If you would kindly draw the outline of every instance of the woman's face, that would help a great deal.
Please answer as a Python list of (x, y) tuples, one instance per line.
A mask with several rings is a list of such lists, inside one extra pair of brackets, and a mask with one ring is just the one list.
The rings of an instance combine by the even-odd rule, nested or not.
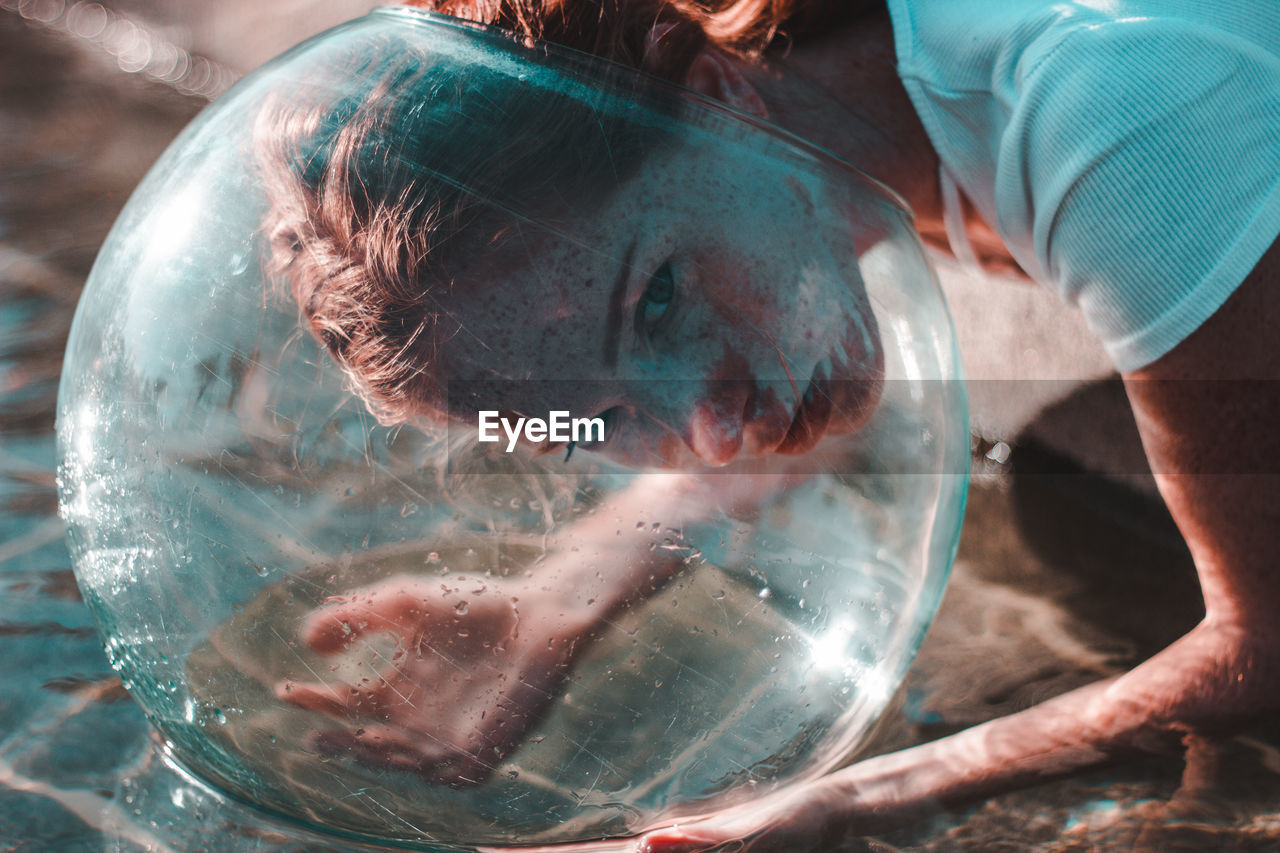
[(855, 259), (853, 227), (816, 178), (762, 158), (757, 162), (687, 149), (652, 158), (588, 219), (522, 227), (505, 242), (497, 268), (459, 281), (441, 301), (456, 330), (441, 347), (452, 418), (475, 426), (479, 410), (498, 410), (506, 416), (545, 417), (555, 409), (577, 417), (604, 416), (608, 434), (604, 444), (581, 445), (629, 464), (671, 467), (688, 464), (690, 451), (704, 464), (720, 466), (743, 456), (807, 453), (824, 435), (848, 433), (867, 419), (879, 398), (884, 353)]

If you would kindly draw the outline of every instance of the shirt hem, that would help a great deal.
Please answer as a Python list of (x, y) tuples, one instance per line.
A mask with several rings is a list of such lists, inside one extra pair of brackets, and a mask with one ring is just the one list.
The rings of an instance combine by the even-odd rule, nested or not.
[(1117, 369), (1122, 372), (1135, 371), (1150, 364), (1166, 354), (1193, 333), (1221, 308), (1280, 236), (1280, 182), (1276, 182), (1257, 214), (1221, 259), (1196, 288), (1180, 301), (1142, 329), (1119, 340), (1103, 342)]

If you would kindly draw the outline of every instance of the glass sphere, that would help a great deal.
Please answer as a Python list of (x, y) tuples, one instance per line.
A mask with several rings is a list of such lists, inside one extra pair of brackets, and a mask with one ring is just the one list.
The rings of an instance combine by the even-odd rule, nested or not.
[(956, 546), (967, 481), (968, 420), (949, 317), (907, 212), (893, 194), (837, 159), (765, 123), (611, 63), (429, 14), (390, 8), (326, 33), (252, 74), (184, 131), (135, 193), (100, 253), (75, 318), (59, 398), (60, 495), (79, 582), (120, 675), (181, 764), (222, 791), (276, 814), (353, 838), (437, 851), (615, 837), (748, 799), (831, 770), (855, 750), (899, 683), (937, 604)]

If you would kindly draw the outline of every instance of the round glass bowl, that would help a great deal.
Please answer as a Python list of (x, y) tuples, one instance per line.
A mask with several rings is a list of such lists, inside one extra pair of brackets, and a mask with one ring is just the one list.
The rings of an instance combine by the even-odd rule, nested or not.
[(79, 581), (124, 682), (183, 765), (221, 790), (276, 814), (352, 838), (431, 850), (552, 843), (622, 835), (750, 798), (832, 769), (857, 747), (899, 683), (937, 604), (956, 546), (967, 480), (967, 414), (951, 327), (935, 278), (899, 200), (849, 166), (771, 126), (625, 68), (430, 14), (390, 8), (326, 33), (254, 73), (203, 114), (171, 147), (133, 196), (101, 252), (75, 318), (59, 398), (60, 495)]

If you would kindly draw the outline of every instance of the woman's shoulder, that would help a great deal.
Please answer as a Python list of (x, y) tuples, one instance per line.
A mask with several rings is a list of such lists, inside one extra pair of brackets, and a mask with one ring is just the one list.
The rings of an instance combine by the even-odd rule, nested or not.
[(1149, 362), (1186, 336), (1228, 297), (1280, 231), (1280, 53), (1261, 44), (1273, 22), (1261, 22), (1256, 34), (1176, 15), (1131, 15), (1068, 30), (1024, 68), (1001, 138), (995, 179), (997, 216), (1002, 234), (1068, 302), (1080, 306), (1122, 370)]
[(960, 92), (984, 90), (1006, 98), (1048, 62), (1085, 59), (1108, 66), (1128, 62), (1163, 62), (1170, 74), (1178, 74), (1177, 57), (1191, 51), (1280, 58), (1280, 17), (1262, 7), (1270, 4), (1227, 2), (1216, 0), (1054, 0), (888, 0), (902, 75), (919, 79), (935, 88)]

